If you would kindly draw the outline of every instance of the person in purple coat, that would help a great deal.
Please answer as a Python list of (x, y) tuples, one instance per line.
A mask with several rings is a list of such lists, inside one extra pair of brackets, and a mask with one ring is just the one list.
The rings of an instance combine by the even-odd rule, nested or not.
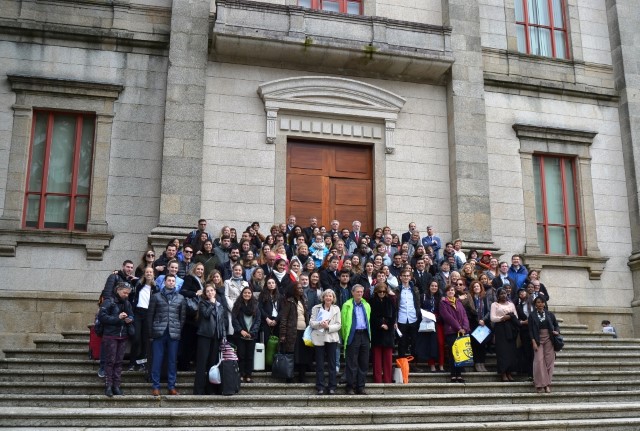
[[(441, 301), (439, 309), (444, 331), (445, 339), (445, 343), (450, 351), (458, 336), (462, 336), (470, 332), (470, 328), (466, 312), (463, 305), (456, 296), (456, 290), (453, 285), (449, 285), (445, 291), (446, 296)], [(461, 375), (463, 367), (456, 367), (451, 353), (450, 367), (451, 373), (451, 383), (465, 383)]]

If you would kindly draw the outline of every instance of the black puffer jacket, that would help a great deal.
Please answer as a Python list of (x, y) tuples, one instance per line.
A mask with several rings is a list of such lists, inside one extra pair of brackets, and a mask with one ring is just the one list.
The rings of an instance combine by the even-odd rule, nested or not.
[(150, 336), (155, 339), (162, 337), (168, 326), (169, 330), (169, 335), (172, 340), (179, 340), (181, 337), (181, 330), (184, 324), (186, 317), (186, 303), (185, 298), (174, 290), (169, 293), (164, 290), (155, 294), (151, 297), (147, 315), (147, 325)]
[(213, 303), (209, 301), (201, 299), (198, 305), (199, 323), (197, 335), (205, 337), (221, 339), (225, 337), (227, 333), (227, 328), (229, 320), (227, 317), (227, 312), (225, 308), (221, 303), (217, 301)]
[(124, 312), (133, 319), (134, 316), (130, 302), (126, 299), (122, 300), (116, 295), (113, 297), (105, 299), (100, 308), (99, 313), (99, 321), (103, 324), (104, 330), (103, 336), (122, 337), (127, 337), (130, 333), (129, 328), (131, 328), (131, 332), (133, 332), (134, 322), (127, 324), (124, 320), (119, 318), (120, 313)]

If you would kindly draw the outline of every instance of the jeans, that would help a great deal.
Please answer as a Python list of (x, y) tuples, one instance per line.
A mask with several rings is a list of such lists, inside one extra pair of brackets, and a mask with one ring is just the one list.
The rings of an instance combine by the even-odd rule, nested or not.
[(153, 357), (151, 375), (153, 389), (160, 389), (160, 381), (161, 369), (165, 353), (167, 354), (167, 360), (168, 370), (167, 375), (168, 379), (167, 388), (170, 390), (175, 389), (177, 374), (177, 355), (180, 341), (171, 339), (167, 328), (161, 338), (153, 339), (152, 347)]
[(339, 343), (334, 342), (332, 343), (326, 343), (322, 346), (314, 346), (315, 353), (316, 371), (316, 389), (319, 391), (324, 390), (324, 361), (326, 357), (328, 365), (328, 383), (327, 388), (330, 390), (335, 390), (337, 386), (336, 379), (337, 372), (336, 371), (336, 365), (335, 360), (336, 356), (335, 352)]
[(112, 386), (119, 387), (121, 383), (122, 364), (127, 343), (127, 337), (115, 337), (108, 336), (103, 337), (101, 357), (105, 359), (105, 384), (108, 388)]

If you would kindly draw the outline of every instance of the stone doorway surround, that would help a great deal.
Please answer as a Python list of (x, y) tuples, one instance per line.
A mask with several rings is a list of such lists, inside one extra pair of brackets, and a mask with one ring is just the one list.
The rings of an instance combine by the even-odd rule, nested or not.
[(276, 145), (275, 188), (275, 201), (274, 220), (282, 220), (286, 218), (286, 184), (287, 140), (291, 138), (301, 138), (309, 140), (340, 142), (367, 145), (373, 145), (374, 181), (373, 223), (377, 226), (386, 224), (386, 155), (394, 152), (394, 133), (399, 112), (405, 104), (404, 98), (382, 88), (351, 79), (323, 76), (302, 76), (271, 81), (259, 86), (258, 93), (265, 105), (266, 117), (266, 144)]

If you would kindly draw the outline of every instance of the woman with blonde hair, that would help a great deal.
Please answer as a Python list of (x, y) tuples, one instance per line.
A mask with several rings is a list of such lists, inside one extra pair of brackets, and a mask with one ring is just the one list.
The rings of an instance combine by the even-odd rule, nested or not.
[[(316, 376), (316, 388), (318, 395), (323, 395), (326, 387), (328, 395), (334, 395), (337, 387), (336, 376), (336, 351), (339, 341), (339, 333), (341, 326), (341, 315), (339, 307), (335, 305), (336, 299), (335, 293), (331, 289), (327, 289), (322, 294), (320, 304), (315, 305), (312, 309), (309, 323), (312, 329), (311, 338), (315, 348)], [(328, 384), (325, 386), (324, 369), (325, 358), (327, 359), (328, 371)]]

